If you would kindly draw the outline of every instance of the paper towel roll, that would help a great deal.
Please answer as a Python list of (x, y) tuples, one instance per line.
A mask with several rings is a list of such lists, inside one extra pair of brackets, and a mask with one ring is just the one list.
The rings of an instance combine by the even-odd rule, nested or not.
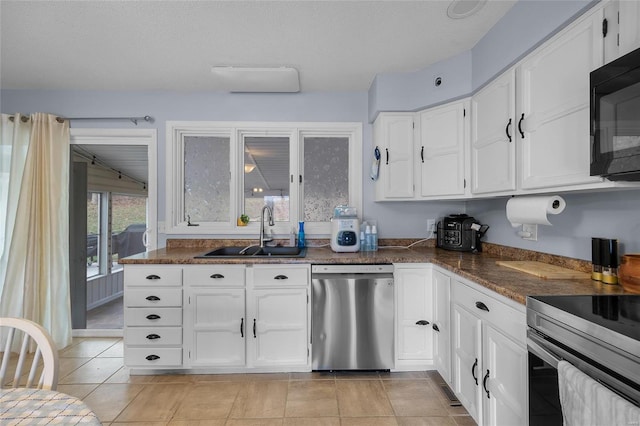
[(547, 217), (550, 214), (559, 214), (565, 209), (566, 203), (562, 197), (558, 196), (532, 196), (526, 197), (511, 198), (507, 201), (506, 212), (507, 218), (511, 223), (514, 228), (525, 224), (536, 224), (551, 225)]

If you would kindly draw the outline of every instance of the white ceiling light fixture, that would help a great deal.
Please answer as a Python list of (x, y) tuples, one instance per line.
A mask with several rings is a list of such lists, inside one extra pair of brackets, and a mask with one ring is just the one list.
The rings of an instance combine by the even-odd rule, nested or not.
[(455, 19), (459, 19), (466, 18), (478, 12), (485, 4), (487, 0), (453, 0), (449, 6), (447, 10), (447, 14), (450, 18)]
[(245, 164), (244, 167), (244, 171), (246, 174), (250, 173), (255, 169), (256, 165), (254, 164)]
[(288, 67), (245, 67), (217, 66), (212, 68), (212, 73), (218, 80), (221, 87), (231, 92), (250, 92), (273, 93), (294, 93), (300, 91), (298, 71), (294, 68)]

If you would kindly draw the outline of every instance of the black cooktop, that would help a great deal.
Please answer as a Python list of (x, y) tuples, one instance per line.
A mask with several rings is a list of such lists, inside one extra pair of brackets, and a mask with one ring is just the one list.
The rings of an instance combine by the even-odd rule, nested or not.
[(610, 330), (640, 341), (640, 295), (572, 295), (570, 296), (528, 296), (531, 298), (577, 317), (585, 321), (593, 323)]

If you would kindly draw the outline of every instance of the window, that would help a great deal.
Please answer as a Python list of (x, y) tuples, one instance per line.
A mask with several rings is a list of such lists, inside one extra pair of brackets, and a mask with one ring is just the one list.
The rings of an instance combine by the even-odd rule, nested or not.
[[(171, 234), (257, 234), (262, 208), (265, 204), (272, 208), (276, 224), (272, 233), (283, 236), (296, 229), (298, 221), (304, 221), (306, 234), (322, 236), (330, 233), (330, 220), (335, 205), (344, 204), (355, 206), (361, 214), (362, 170), (362, 125), (358, 123), (333, 123), (167, 122), (167, 129), (167, 214), (166, 233)], [(251, 217), (248, 226), (238, 226), (237, 219), (242, 213)]]
[(102, 236), (106, 232), (107, 223), (105, 219), (108, 215), (108, 211), (105, 207), (108, 203), (107, 194), (103, 192), (93, 192), (91, 191), (87, 193), (87, 278), (99, 275), (104, 275), (106, 272), (105, 258), (104, 254), (106, 249)]

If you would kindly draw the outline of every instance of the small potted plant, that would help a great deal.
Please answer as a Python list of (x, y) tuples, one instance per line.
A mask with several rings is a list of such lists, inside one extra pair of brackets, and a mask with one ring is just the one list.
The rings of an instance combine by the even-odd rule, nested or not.
[(242, 214), (237, 220), (237, 225), (240, 226), (245, 226), (249, 223), (250, 219), (248, 215), (244, 214)]

